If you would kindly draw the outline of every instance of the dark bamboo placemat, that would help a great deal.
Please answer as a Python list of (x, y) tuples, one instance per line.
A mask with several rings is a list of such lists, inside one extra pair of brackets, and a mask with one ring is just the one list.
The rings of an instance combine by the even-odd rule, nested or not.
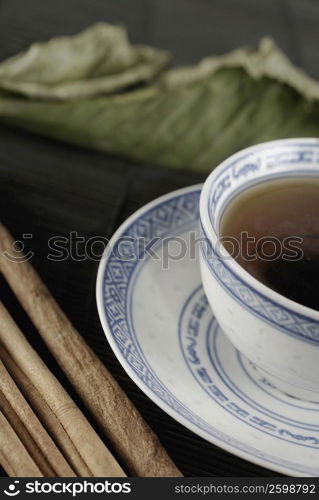
[[(53, 235), (69, 235), (70, 231), (76, 231), (86, 239), (95, 235), (110, 237), (118, 225), (132, 212), (153, 198), (177, 188), (203, 181), (203, 175), (138, 164), (82, 150), (5, 127), (0, 127), (0, 216), (18, 239), (25, 233), (33, 234), (32, 239), (26, 240), (27, 247), (35, 253), (33, 263), (62, 307), (91, 346), (105, 363), (154, 430), (176, 463), (186, 476), (259, 476), (276, 474), (240, 459), (206, 442), (184, 428), (158, 408), (132, 383), (115, 358), (106, 341), (98, 319), (95, 302), (95, 281), (98, 262), (91, 260), (76, 261), (71, 259), (56, 263), (47, 259), (47, 241)], [(316, 3), (311, 0), (299, 0), (300, 13), (297, 1), (218, 0), (107, 0), (56, 0), (52, 2), (28, 0), (27, 16), (24, 0), (0, 0), (0, 59), (12, 54), (34, 41), (59, 34), (74, 33), (89, 24), (101, 20), (126, 23), (133, 41), (149, 43), (173, 50), (179, 63), (194, 62), (206, 54), (223, 52), (241, 44), (255, 42), (264, 33), (272, 33), (278, 42), (298, 64), (302, 64), (313, 74), (318, 76), (317, 58), (311, 43), (318, 31), (313, 19)], [(3, 281), (0, 281), (1, 297), (52, 370), (73, 394), (72, 390)]]
[[(156, 167), (138, 165), (71, 148), (62, 144), (2, 128), (0, 144), (1, 157), (0, 164), (0, 212), (5, 223), (18, 239), (28, 232), (33, 235), (31, 240), (24, 239), (28, 248), (34, 252), (33, 263), (67, 314), (91, 346), (105, 363), (154, 430), (185, 475), (268, 475), (272, 473), (239, 459), (204, 441), (185, 429), (153, 404), (130, 380), (118, 363), (108, 345), (98, 319), (95, 302), (95, 281), (98, 262), (91, 260), (74, 261), (70, 258), (61, 262), (47, 260), (48, 249), (47, 240), (54, 235), (67, 236), (71, 231), (75, 231), (86, 240), (95, 235), (110, 237), (116, 227), (133, 211), (151, 199), (178, 187), (200, 182), (203, 176), (183, 173)], [(3, 300), (29, 338), (52, 369), (75, 397), (67, 382), (5, 284), (0, 281)]]

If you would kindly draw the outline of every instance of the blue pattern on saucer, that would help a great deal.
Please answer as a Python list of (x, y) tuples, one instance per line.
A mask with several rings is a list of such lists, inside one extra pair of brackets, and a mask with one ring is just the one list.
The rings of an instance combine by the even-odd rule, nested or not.
[(146, 386), (156, 402), (166, 408), (168, 412), (186, 425), (190, 424), (198, 429), (208, 439), (222, 445), (229, 446), (254, 458), (278, 467), (283, 467), (307, 475), (317, 475), (319, 470), (310, 468), (289, 460), (282, 460), (229, 435), (208, 423), (187, 407), (161, 382), (153, 371), (140, 346), (130, 320), (130, 309), (131, 297), (134, 292), (133, 282), (137, 271), (143, 264), (146, 252), (145, 245), (141, 245), (141, 236), (148, 244), (165, 236), (178, 233), (182, 234), (184, 230), (192, 224), (196, 227), (199, 219), (199, 200), (200, 192), (198, 188), (192, 191), (181, 192), (159, 203), (132, 220), (131, 224), (121, 233), (121, 240), (117, 240), (111, 251), (106, 257), (103, 278), (103, 300), (104, 314), (107, 322), (109, 333), (116, 345), (117, 353), (120, 360), (129, 370), (133, 371), (142, 388)]

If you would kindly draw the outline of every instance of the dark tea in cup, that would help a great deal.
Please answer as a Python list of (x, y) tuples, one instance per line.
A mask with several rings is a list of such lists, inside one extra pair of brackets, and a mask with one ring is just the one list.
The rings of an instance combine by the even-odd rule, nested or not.
[(243, 268), (257, 279), (275, 291), (296, 302), (314, 309), (319, 310), (319, 177), (289, 177), (262, 182), (255, 186), (249, 187), (233, 199), (226, 208), (222, 216), (220, 227), (221, 241), (229, 253)]

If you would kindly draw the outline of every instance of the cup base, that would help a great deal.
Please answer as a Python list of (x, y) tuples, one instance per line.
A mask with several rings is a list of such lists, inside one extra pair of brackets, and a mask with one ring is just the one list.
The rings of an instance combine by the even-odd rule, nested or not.
[(298, 387), (283, 380), (277, 378), (277, 377), (270, 374), (262, 368), (256, 366), (257, 371), (262, 374), (269, 383), (277, 389), (290, 397), (304, 401), (315, 403), (319, 404), (319, 392)]

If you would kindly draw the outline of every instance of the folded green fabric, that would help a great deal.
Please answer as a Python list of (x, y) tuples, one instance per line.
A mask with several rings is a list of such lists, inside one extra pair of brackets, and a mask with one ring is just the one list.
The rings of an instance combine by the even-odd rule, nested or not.
[[(270, 139), (299, 136), (319, 136), (318, 106), (319, 98), (319, 84), (293, 65), (270, 39), (263, 39), (256, 51), (249, 48), (238, 49), (224, 56), (207, 58), (195, 66), (162, 70), (169, 60), (169, 53), (144, 46), (133, 46), (128, 42), (124, 28), (100, 23), (73, 37), (65, 37), (34, 45), (25, 53), (0, 63), (0, 120), (42, 134), (94, 149), (143, 161), (181, 168), (209, 171), (224, 158), (240, 148)], [(142, 84), (138, 89), (132, 90), (132, 84)]]

